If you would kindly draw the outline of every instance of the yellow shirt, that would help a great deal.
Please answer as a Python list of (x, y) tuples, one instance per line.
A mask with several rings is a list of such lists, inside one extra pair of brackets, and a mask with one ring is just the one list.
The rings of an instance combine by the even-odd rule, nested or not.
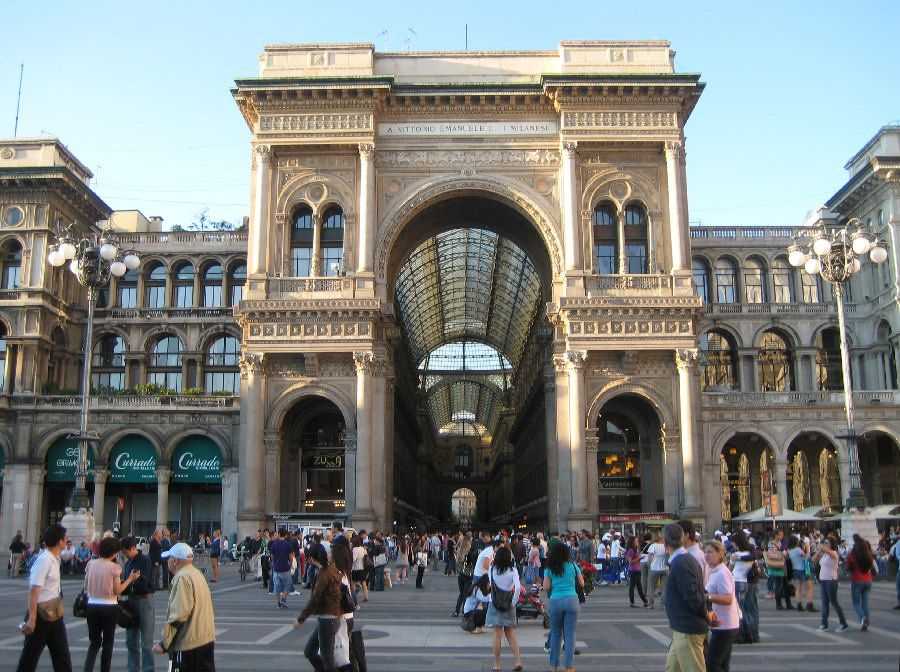
[[(167, 616), (162, 635), (162, 645), (165, 650), (188, 651), (215, 641), (214, 611), (208, 584), (202, 573), (191, 564), (183, 567), (176, 573), (172, 581), (168, 602)], [(183, 624), (179, 632), (179, 624)]]

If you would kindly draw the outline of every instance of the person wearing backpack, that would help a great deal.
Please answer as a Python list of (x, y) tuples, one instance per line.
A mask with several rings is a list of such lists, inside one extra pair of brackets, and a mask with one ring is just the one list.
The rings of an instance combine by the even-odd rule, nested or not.
[(494, 557), (493, 563), (489, 570), (490, 594), (491, 600), (485, 622), (486, 626), (494, 628), (493, 654), (494, 662), (492, 670), (497, 671), (501, 670), (500, 658), (502, 641), (504, 634), (515, 659), (514, 672), (519, 672), (523, 669), (520, 649), (517, 641), (516, 630), (517, 625), (516, 606), (522, 588), (517, 570), (509, 547), (504, 545), (497, 548)]

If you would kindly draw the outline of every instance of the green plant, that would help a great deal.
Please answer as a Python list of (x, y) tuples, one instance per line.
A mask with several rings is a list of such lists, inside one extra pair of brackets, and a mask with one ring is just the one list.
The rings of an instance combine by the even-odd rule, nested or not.
[(186, 388), (182, 393), (182, 395), (187, 396), (199, 396), (204, 394), (203, 388), (197, 387)]
[(236, 396), (232, 391), (226, 390), (216, 390), (211, 393), (212, 396)]
[(142, 396), (156, 396), (174, 393), (168, 390), (168, 389), (154, 383), (137, 384), (134, 389), (135, 394)]

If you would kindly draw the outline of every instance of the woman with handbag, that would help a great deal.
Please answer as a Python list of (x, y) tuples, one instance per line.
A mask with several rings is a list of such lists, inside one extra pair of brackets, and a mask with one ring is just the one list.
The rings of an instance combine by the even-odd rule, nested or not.
[(502, 639), (504, 635), (512, 651), (515, 661), (514, 672), (522, 671), (521, 653), (516, 636), (517, 619), (516, 607), (521, 589), (519, 575), (514, 563), (512, 553), (507, 545), (497, 548), (492, 566), (489, 571), (489, 576), (491, 591), (491, 600), (485, 622), (486, 626), (494, 628), (494, 638), (493, 647), (494, 665), (492, 669), (496, 672), (501, 670), (500, 658)]
[(735, 582), (732, 573), (724, 563), (725, 551), (723, 544), (717, 540), (707, 541), (704, 547), (709, 574), (705, 588), (711, 608), (710, 621), (710, 630), (706, 655), (707, 672), (729, 672), (732, 647), (739, 631), (740, 618), (739, 609), (735, 595)]
[(363, 603), (368, 601), (368, 571), (367, 566), (368, 554), (362, 543), (362, 538), (358, 535), (354, 535), (352, 539), (352, 566), (351, 575), (354, 592), (358, 594), (361, 589), (363, 593)]
[(741, 614), (737, 643), (748, 644), (759, 642), (759, 613), (757, 589), (760, 572), (755, 557), (755, 552), (749, 543), (745, 534), (739, 530), (731, 538), (736, 550), (731, 554), (731, 566), (735, 587), (735, 592)]
[(576, 630), (580, 599), (578, 589), (579, 585), (583, 590), (584, 580), (579, 567), (569, 560), (568, 550), (563, 543), (553, 543), (550, 547), (543, 587), (550, 597), (549, 602), (550, 634), (550, 664), (555, 672), (559, 670), (561, 641), (564, 645), (563, 658), (566, 672), (573, 672), (576, 636)]
[(858, 617), (862, 632), (868, 630), (870, 620), (869, 595), (871, 591), (873, 576), (877, 570), (875, 560), (869, 543), (857, 534), (853, 534), (853, 547), (848, 556), (846, 566), (851, 578), (851, 591), (852, 603)]
[(99, 557), (90, 561), (87, 565), (84, 584), (88, 599), (87, 616), (90, 644), (87, 651), (84, 666), (84, 672), (92, 672), (98, 653), (102, 646), (101, 663), (101, 672), (110, 672), (115, 632), (121, 610), (117, 598), (142, 576), (139, 571), (133, 571), (125, 581), (121, 580), (121, 568), (115, 560), (121, 546), (120, 541), (114, 537), (108, 537), (101, 540), (99, 546)]
[(297, 627), (303, 624), (309, 616), (316, 616), (317, 624), (304, 649), (304, 656), (308, 659), (314, 670), (332, 672), (336, 671), (335, 650), (335, 642), (339, 630), (345, 627), (342, 603), (342, 575), (335, 565), (330, 563), (324, 547), (320, 544), (314, 544), (310, 550), (310, 558), (319, 568), (318, 576), (308, 603), (297, 619)]
[(771, 581), (772, 590), (776, 603), (776, 610), (782, 610), (786, 608), (782, 604), (786, 599), (787, 609), (792, 609), (790, 597), (785, 588), (785, 578), (786, 568), (785, 555), (777, 541), (774, 540), (769, 543), (768, 549), (765, 554), (765, 560), (767, 575)]
[(834, 540), (829, 537), (823, 541), (814, 560), (819, 562), (819, 577), (821, 589), (822, 612), (821, 623), (818, 630), (828, 631), (828, 623), (830, 608), (833, 606), (838, 615), (840, 625), (839, 632), (847, 631), (848, 627), (843, 611), (837, 599), (838, 593), (839, 559)]

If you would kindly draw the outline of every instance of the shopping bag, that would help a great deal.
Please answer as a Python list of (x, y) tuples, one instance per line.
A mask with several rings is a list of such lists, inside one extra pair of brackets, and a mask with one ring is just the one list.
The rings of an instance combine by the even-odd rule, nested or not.
[(341, 623), (337, 629), (334, 642), (334, 657), (335, 667), (339, 669), (350, 664), (350, 646), (346, 620), (341, 618)]
[(367, 672), (367, 665), (366, 661), (363, 634), (362, 630), (354, 630), (350, 636), (351, 657), (353, 665), (354, 672)]

